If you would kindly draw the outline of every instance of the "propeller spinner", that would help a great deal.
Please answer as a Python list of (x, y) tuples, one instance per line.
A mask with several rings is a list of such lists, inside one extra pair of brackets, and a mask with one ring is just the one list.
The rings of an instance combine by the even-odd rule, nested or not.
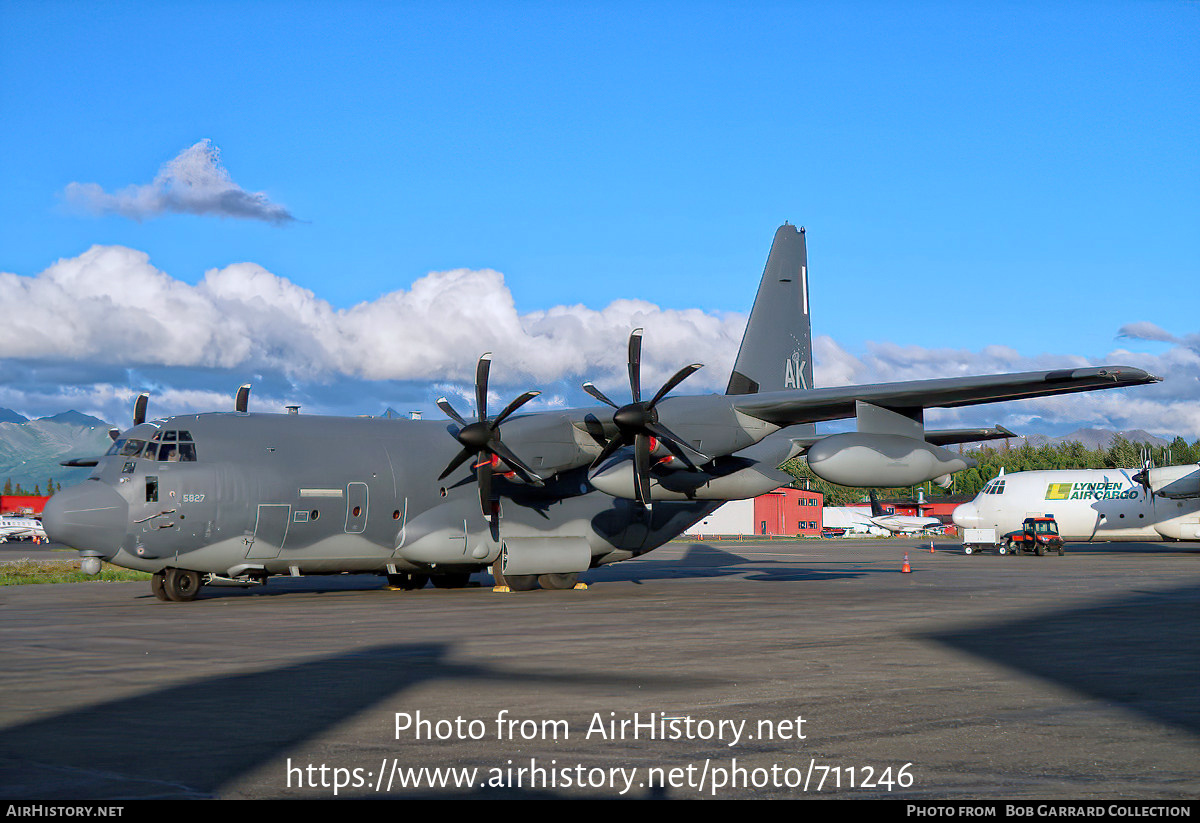
[(485, 517), (492, 518), (496, 513), (496, 502), (492, 495), (492, 479), (501, 460), (525, 482), (537, 486), (544, 486), (544, 480), (515, 455), (501, 440), (500, 424), (527, 402), (540, 394), (537, 390), (525, 392), (514, 400), (495, 418), (489, 421), (487, 413), (487, 393), (491, 356), (489, 351), (478, 360), (475, 386), (478, 414), (478, 421), (469, 424), (452, 406), (445, 397), (438, 398), (437, 406), (461, 427), (453, 434), (464, 447), (437, 478), (441, 481), (473, 455), (478, 459), (474, 466), (479, 490), (481, 507)]
[(708, 457), (689, 445), (659, 421), (656, 406), (668, 393), (694, 372), (702, 368), (702, 364), (692, 364), (679, 370), (662, 386), (649, 402), (642, 401), (640, 372), (643, 329), (639, 328), (631, 332), (628, 349), (628, 370), (632, 402), (620, 407), (590, 382), (583, 383), (583, 389), (594, 398), (616, 409), (613, 419), (619, 434), (606, 444), (591, 466), (596, 468), (621, 448), (632, 445), (634, 449), (635, 498), (649, 509), (651, 502), (650, 479), (650, 455), (654, 448), (654, 441), (661, 442), (672, 455), (680, 460), (691, 470), (697, 470), (693, 461), (687, 456), (686, 451), (690, 451), (707, 461)]

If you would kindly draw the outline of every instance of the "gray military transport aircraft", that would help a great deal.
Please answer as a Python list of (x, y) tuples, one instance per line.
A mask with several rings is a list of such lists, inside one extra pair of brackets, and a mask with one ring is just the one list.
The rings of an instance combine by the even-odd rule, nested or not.
[[(641, 329), (628, 341), (629, 402), (617, 403), (588, 382), (583, 388), (604, 406), (516, 414), (537, 392), (525, 392), (492, 417), (487, 404), (490, 353), (479, 358), (476, 377), (477, 418), (465, 418), (443, 397), (437, 402), (450, 421), (248, 413), (248, 386), (238, 391), (234, 411), (146, 420), (146, 395), (137, 398), (132, 428), (117, 433), (106, 456), (74, 462), (95, 467), (87, 481), (56, 494), (45, 507), (44, 523), (49, 536), (79, 550), (87, 571), (98, 571), (101, 560), (152, 573), (152, 590), (161, 600), (192, 601), (203, 584), (259, 584), (276, 575), (363, 573), (383, 575), (397, 589), (466, 587), (472, 573), (491, 569), (499, 590), (583, 588), (577, 577), (585, 570), (642, 555), (672, 539), (727, 500), (755, 497), (792, 481), (778, 466), (804, 453), (814, 474), (837, 484), (865, 487), (912, 486), (971, 466), (972, 461), (942, 446), (1010, 435), (1005, 429), (925, 430), (923, 410), (1155, 383), (1160, 379), (1134, 367), (1110, 366), (817, 389), (812, 382), (805, 229), (788, 224), (778, 228), (725, 395), (666, 396), (701, 365), (686, 365), (646, 400), (641, 387)], [(817, 436), (815, 422), (855, 417), (858, 431)]]

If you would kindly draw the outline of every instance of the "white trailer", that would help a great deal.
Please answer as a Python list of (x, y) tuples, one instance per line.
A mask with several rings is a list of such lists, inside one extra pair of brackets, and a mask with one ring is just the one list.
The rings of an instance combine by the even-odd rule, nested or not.
[(981, 550), (994, 550), (1001, 554), (1006, 554), (1008, 550), (998, 541), (997, 528), (965, 528), (963, 532), (963, 548), (964, 554), (969, 555)]

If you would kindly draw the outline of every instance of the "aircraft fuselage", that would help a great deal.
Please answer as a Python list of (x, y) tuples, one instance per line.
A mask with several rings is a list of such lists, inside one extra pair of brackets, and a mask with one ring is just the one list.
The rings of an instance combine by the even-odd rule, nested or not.
[[(649, 511), (639, 504), (596, 492), (587, 480), (586, 457), (568, 426), (557, 440), (540, 437), (524, 456), (533, 466), (574, 460), (584, 465), (553, 477), (541, 488), (498, 477), (503, 500), (495, 526), (482, 515), (473, 472), (469, 466), (439, 482), (433, 480), (457, 447), (444, 421), (219, 413), (176, 417), (137, 426), (125, 432), (79, 490), (95, 500), (71, 505), (79, 537), (70, 543), (83, 552), (126, 567), (152, 572), (171, 566), (228, 577), (297, 573), (416, 571), (433, 573), (478, 570), (497, 560), (503, 538), (553, 536), (586, 540), (594, 565), (632, 557), (663, 544), (716, 505), (710, 502), (658, 503)], [(194, 460), (158, 459), (186, 433)], [(119, 453), (139, 448), (130, 441), (152, 443), (156, 434), (161, 445), (151, 458)], [(59, 525), (58, 533), (70, 540), (72, 524)], [(505, 427), (520, 429), (519, 417)]]

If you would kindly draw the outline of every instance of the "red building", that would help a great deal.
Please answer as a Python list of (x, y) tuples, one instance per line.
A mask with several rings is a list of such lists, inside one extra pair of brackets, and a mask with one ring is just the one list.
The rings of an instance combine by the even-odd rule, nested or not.
[(754, 499), (753, 533), (761, 535), (781, 535), (820, 536), (822, 527), (823, 495), (817, 492), (790, 488), (781, 488)]
[(11, 516), (40, 516), (49, 497), (45, 496), (19, 495), (0, 495), (0, 514)]

